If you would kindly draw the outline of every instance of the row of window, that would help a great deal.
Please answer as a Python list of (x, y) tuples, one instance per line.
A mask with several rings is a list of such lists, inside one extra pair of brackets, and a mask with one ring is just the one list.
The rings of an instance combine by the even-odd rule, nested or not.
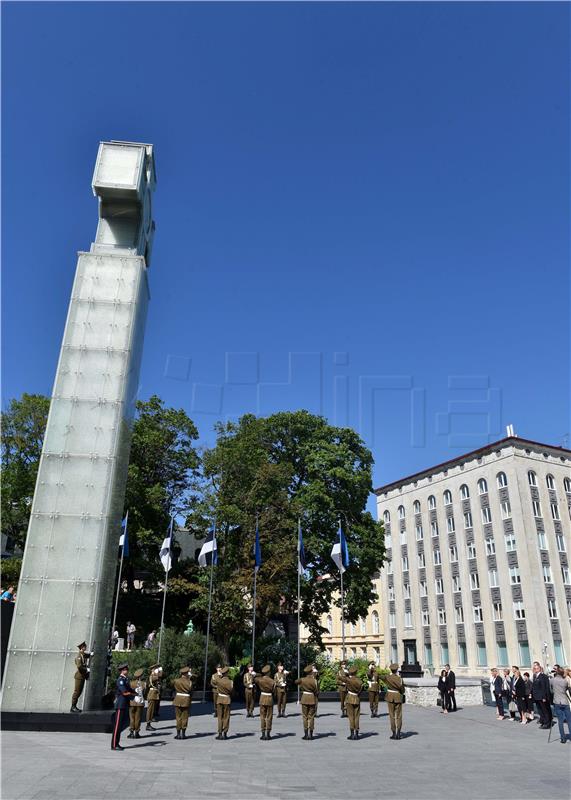
[[(373, 634), (378, 636), (380, 633), (380, 623), (378, 611), (374, 611), (371, 613)], [(367, 619), (362, 617), (359, 621), (359, 626), (360, 634), (365, 635), (367, 634)], [(326, 619), (326, 626), (329, 634), (333, 634), (333, 617), (329, 614)], [(347, 623), (349, 635), (353, 636), (357, 635), (356, 626), (354, 623)]]
[[(530, 650), (528, 641), (520, 641), (518, 658), (509, 660), (506, 641), (497, 640), (496, 644), (497, 650), (497, 667), (507, 667), (514, 663), (518, 663), (522, 667), (530, 667), (532, 662)], [(476, 647), (477, 666), (488, 667), (488, 661), (485, 641), (477, 641)], [(468, 667), (468, 654), (466, 642), (458, 642), (458, 667)], [(557, 663), (566, 665), (567, 661), (561, 640), (554, 640), (554, 658)], [(432, 644), (426, 643), (424, 647), (424, 662), (426, 666), (434, 667)], [(440, 643), (440, 664), (447, 664), (451, 661), (448, 643)], [(391, 647), (391, 658), (394, 662), (398, 662), (398, 646), (393, 643)]]

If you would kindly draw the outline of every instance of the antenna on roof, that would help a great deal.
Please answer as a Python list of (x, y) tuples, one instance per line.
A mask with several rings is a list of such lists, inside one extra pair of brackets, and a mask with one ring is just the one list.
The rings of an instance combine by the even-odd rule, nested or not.
[(510, 424), (506, 426), (507, 437), (517, 437), (517, 436), (514, 431), (514, 427), (513, 424)]

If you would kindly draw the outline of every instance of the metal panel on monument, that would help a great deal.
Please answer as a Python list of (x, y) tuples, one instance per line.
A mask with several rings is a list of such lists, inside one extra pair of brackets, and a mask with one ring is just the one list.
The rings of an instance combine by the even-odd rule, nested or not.
[(133, 419), (149, 296), (147, 270), (154, 229), (150, 203), (155, 184), (153, 146), (138, 143), (102, 142), (99, 149), (92, 188), (98, 198), (99, 220), (95, 241), (88, 252), (79, 253), (78, 261), (56, 374), (31, 513), (4, 678), (2, 706), (3, 712), (69, 712), (78, 643), (85, 640), (94, 654), (82, 699), (84, 710), (100, 708), (104, 688), (113, 592)]

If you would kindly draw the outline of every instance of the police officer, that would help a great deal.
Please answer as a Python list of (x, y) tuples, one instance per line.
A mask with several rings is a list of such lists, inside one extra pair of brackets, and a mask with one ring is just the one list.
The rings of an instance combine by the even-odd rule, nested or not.
[(346, 713), (349, 719), (350, 735), (347, 739), (356, 740), (359, 738), (360, 715), (360, 693), (362, 689), (362, 682), (357, 676), (357, 667), (353, 666), (348, 669), (348, 673), (345, 679), (345, 687), (347, 692), (346, 701)]
[(287, 676), (289, 673), (284, 668), (284, 666), (280, 661), (277, 665), (277, 670), (274, 676), (274, 681), (277, 703), (278, 717), (286, 717), (285, 713), (287, 701)]
[(173, 700), (173, 704), (175, 708), (176, 722), (176, 739), (185, 739), (189, 715), (192, 699), (192, 674), (189, 666), (185, 666), (180, 669), (180, 676), (172, 682), (175, 690), (175, 696)]
[(273, 696), (275, 681), (270, 676), (271, 669), (269, 665), (265, 665), (262, 669), (262, 676), (255, 679), (256, 684), (260, 690), (260, 698), (259, 705), (260, 709), (261, 737), (262, 741), (271, 739), (271, 733), (273, 713)]
[(155, 664), (150, 667), (148, 695), (147, 696), (148, 703), (146, 721), (146, 731), (155, 731), (156, 729), (151, 724), (156, 714), (157, 709), (162, 687), (162, 679), (163, 669), (159, 664)]
[(77, 703), (83, 691), (85, 685), (85, 681), (88, 680), (90, 671), (88, 666), (89, 660), (93, 653), (86, 653), (87, 645), (84, 640), (81, 644), (77, 645), (79, 652), (75, 659), (76, 671), (74, 675), (74, 691), (72, 695), (71, 707), (70, 712), (81, 713), (81, 710), (77, 707)]
[(378, 672), (374, 662), (370, 662), (367, 674), (368, 693), (371, 715), (371, 717), (378, 717), (378, 708), (380, 685), (379, 686)]
[(336, 679), (337, 686), (339, 694), (341, 706), (341, 716), (342, 718), (347, 716), (346, 705), (346, 698), (347, 692), (345, 684), (345, 680), (348, 676), (347, 663), (344, 659), (340, 663)]
[(387, 690), (387, 694), (386, 698), (388, 707), (391, 729), (392, 733), (390, 738), (396, 740), (401, 739), (402, 715), (402, 705), (404, 701), (405, 688), (401, 677), (397, 675), (398, 665), (391, 662), (390, 667), (391, 674), (386, 678)]
[(244, 676), (243, 681), (245, 692), (245, 698), (247, 714), (247, 717), (254, 717), (255, 697), (254, 690), (255, 684), (256, 672), (255, 672), (252, 664), (251, 663), (247, 665), (247, 670)]
[(130, 688), (135, 692), (135, 696), (131, 698), (129, 705), (129, 710), (130, 730), (127, 738), (140, 738), (140, 730), (142, 713), (144, 706), (144, 694), (146, 687), (146, 682), (141, 679), (145, 671), (142, 668), (135, 671), (133, 679), (130, 684)]
[(227, 739), (227, 735), (229, 727), (231, 695), (233, 688), (233, 682), (227, 677), (228, 667), (225, 666), (220, 669), (220, 676), (217, 680), (218, 697), (217, 700), (218, 734), (215, 739)]
[(129, 707), (130, 700), (135, 696), (135, 692), (131, 688), (128, 678), (128, 663), (123, 663), (118, 666), (119, 676), (116, 683), (115, 714), (113, 723), (111, 749), (115, 751), (121, 751), (125, 749), (120, 745), (120, 738), (125, 716)]
[(301, 698), (302, 714), (304, 733), (303, 739), (308, 740), (313, 739), (315, 711), (319, 689), (316, 677), (317, 669), (311, 664), (304, 667), (304, 677), (296, 680), (296, 684), (300, 686), (301, 692)]

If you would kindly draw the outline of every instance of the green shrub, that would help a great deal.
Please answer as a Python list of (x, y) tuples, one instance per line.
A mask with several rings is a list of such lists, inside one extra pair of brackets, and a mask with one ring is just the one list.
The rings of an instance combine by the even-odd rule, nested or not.
[(1, 578), (1, 584), (4, 590), (5, 589), (12, 585), (17, 589), (18, 579), (19, 581), (22, 565), (22, 558), (10, 557), (1, 560), (0, 564)]

